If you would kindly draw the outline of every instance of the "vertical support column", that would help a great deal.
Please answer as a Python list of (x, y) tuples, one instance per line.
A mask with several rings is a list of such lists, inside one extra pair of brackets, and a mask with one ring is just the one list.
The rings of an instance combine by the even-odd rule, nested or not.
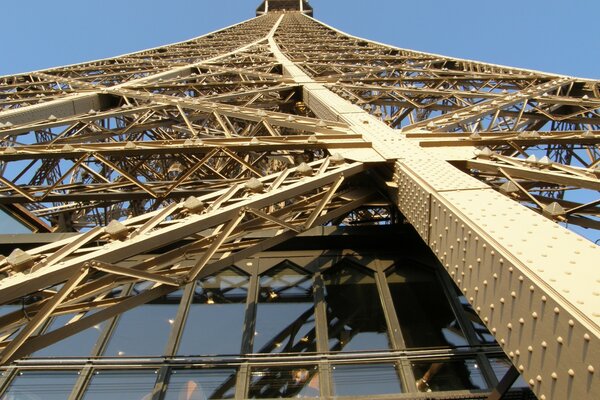
[[(314, 274), (314, 284), (313, 288), (314, 292), (316, 329), (317, 351), (320, 354), (325, 354), (329, 352), (328, 337), (328, 325), (326, 312), (325, 291), (322, 273), (319, 271)], [(326, 361), (319, 363), (320, 391), (321, 397), (327, 398), (333, 395), (332, 388), (331, 365)]]
[[(193, 281), (185, 286), (184, 290), (170, 334), (169, 339), (164, 354), (167, 357), (175, 356), (180, 341), (181, 335), (187, 319), (188, 312), (192, 302), (195, 289), (196, 281)], [(169, 374), (170, 376), (170, 367), (164, 364), (159, 370), (152, 396), (152, 400), (158, 400), (162, 398), (166, 390)]]
[[(379, 292), (391, 342), (394, 350), (406, 350), (406, 345), (401, 330), (400, 323), (397, 317), (392, 297), (387, 281), (384, 269), (378, 259), (376, 263), (377, 272), (375, 276), (376, 280), (376, 284)], [(415, 377), (409, 360), (402, 358), (397, 365), (403, 389), (410, 392), (416, 392), (417, 388), (415, 382)]]
[(252, 273), (250, 279), (247, 298), (243, 331), (241, 349), (241, 354), (248, 354), (252, 352), (255, 333), (255, 328), (256, 310), (258, 299), (259, 281), (259, 267), (260, 259), (257, 259), (253, 266), (251, 268)]

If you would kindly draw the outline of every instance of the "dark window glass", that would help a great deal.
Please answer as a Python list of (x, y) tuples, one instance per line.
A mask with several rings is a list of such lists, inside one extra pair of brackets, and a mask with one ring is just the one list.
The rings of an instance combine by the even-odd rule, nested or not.
[[(87, 357), (91, 355), (92, 350), (105, 326), (105, 321), (94, 326), (51, 345), (32, 354), (32, 357)], [(52, 322), (45, 333), (47, 333), (63, 327), (80, 319), (81, 314), (69, 314), (53, 318)]]
[(458, 288), (456, 288), (458, 295), (459, 300), (462, 306), (462, 310), (467, 317), (471, 323), (479, 341), (486, 344), (493, 344), (497, 342), (494, 337), (489, 331), (466, 298), (458, 293)]
[(394, 394), (402, 392), (401, 385), (397, 370), (394, 364), (372, 364), (368, 365), (336, 365), (332, 367), (334, 390), (335, 396), (360, 396), (371, 395)]
[(373, 274), (369, 271), (362, 267), (356, 266), (347, 261), (343, 261), (324, 273), (325, 297), (327, 305), (327, 312), (328, 330), (330, 349), (334, 351), (353, 351), (386, 349), (390, 348), (385, 319), (381, 303)]
[[(490, 358), (489, 360), (492, 368), (496, 377), (500, 381), (504, 377), (512, 365), (510, 361), (506, 358)], [(524, 380), (522, 376), (519, 376), (516, 380), (511, 387), (511, 390), (514, 389), (518, 390), (525, 389), (524, 391), (530, 391), (528, 383)]]
[(104, 355), (109, 356), (159, 356), (163, 354), (177, 310), (178, 304), (156, 304), (152, 303), (137, 307), (121, 315), (117, 325), (111, 337)]
[(466, 360), (452, 361), (417, 362), (413, 364), (413, 369), (417, 384), (418, 389), (423, 392), (454, 390), (486, 389), (487, 387), (476, 359), (467, 359)]
[(227, 269), (213, 276), (210, 276), (198, 281), (194, 295), (193, 303), (190, 307), (180, 344), (178, 354), (187, 356), (194, 355), (236, 354), (240, 353), (248, 287), (249, 277), (236, 269)]
[(170, 376), (167, 391), (164, 400), (182, 400), (231, 399), (235, 396), (236, 375), (236, 371), (232, 369), (199, 369), (197, 370), (174, 370)]
[(90, 382), (83, 398), (85, 400), (104, 400), (108, 399), (115, 400), (151, 400), (152, 394), (156, 379), (156, 371), (151, 370), (145, 371), (96, 371)]
[(286, 262), (260, 277), (260, 289), (257, 310), (254, 343), (254, 352), (260, 353), (279, 352), (303, 352), (316, 350), (316, 338), (314, 314), (314, 303), (311, 276), (305, 273), (298, 267)]
[(2, 400), (63, 400), (68, 398), (78, 377), (78, 373), (75, 371), (23, 371), (18, 374), (11, 383), (6, 393), (2, 396)]
[(401, 328), (405, 343), (408, 348), (423, 347), (455, 346), (463, 346), (468, 344), (445, 295), (443, 289), (434, 272), (417, 265), (407, 266), (397, 267), (388, 273), (387, 279), (395, 308)]
[(249, 392), (249, 398), (286, 398), (319, 397), (319, 376), (317, 366), (294, 366), (292, 367), (262, 368), (253, 368), (251, 372)]

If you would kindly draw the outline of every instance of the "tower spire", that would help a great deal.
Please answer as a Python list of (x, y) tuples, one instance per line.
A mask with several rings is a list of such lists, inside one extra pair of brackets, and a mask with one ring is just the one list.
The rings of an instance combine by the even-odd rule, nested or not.
[(269, 12), (299, 12), (303, 13), (307, 15), (313, 16), (313, 9), (307, 0), (265, 0), (258, 6), (256, 14), (257, 16), (265, 14)]

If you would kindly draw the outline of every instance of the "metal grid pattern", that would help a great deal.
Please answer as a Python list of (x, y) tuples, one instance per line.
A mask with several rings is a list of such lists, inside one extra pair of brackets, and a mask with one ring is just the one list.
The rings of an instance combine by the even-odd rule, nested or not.
[[(344, 34), (294, 10), (266, 9), (261, 17), (185, 42), (99, 61), (0, 78), (0, 207), (35, 232), (79, 232), (78, 236), (27, 251), (16, 249), (0, 261), (0, 300), (6, 304), (22, 301), (22, 309), (0, 317), (3, 336), (1, 359), (4, 364), (158, 298), (322, 224), (349, 225), (396, 223), (405, 218), (434, 252), (540, 398), (595, 397), (600, 389), (597, 378), (600, 296), (593, 266), (599, 247), (564, 229), (559, 223), (598, 231), (600, 83), (444, 57), (386, 46)], [(80, 313), (76, 321), (48, 335), (41, 333), (49, 320), (68, 311)], [(150, 281), (141, 291), (117, 300), (106, 299), (111, 290)], [(543, 335), (541, 349), (532, 341)]]

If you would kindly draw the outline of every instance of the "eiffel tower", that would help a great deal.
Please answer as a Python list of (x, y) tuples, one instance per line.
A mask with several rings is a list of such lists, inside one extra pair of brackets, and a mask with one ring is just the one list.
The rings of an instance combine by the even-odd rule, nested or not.
[(191, 40), (107, 59), (0, 78), (0, 208), (33, 232), (25, 235), (0, 235), (0, 285), (0, 397), (4, 399), (166, 399), (320, 397), (427, 399), (600, 399), (600, 250), (589, 240), (600, 228), (600, 82), (405, 50), (345, 34), (316, 20), (307, 0), (265, 0), (258, 6), (256, 18)]

